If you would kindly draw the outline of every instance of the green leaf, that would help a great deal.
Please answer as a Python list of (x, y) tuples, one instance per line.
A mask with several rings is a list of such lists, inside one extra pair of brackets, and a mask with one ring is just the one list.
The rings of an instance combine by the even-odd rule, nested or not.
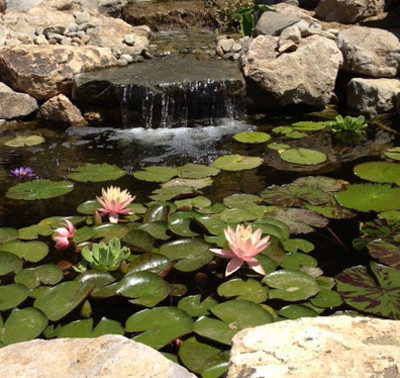
[(97, 200), (89, 200), (80, 204), (77, 208), (77, 212), (81, 214), (89, 215), (93, 215), (95, 212), (101, 208)]
[(216, 218), (212, 217), (205, 216), (203, 217), (196, 217), (194, 218), (194, 222), (199, 225), (212, 235), (220, 235), (222, 234), (225, 227), (226, 227), (226, 223)]
[(90, 284), (82, 284), (77, 281), (70, 281), (68, 282), (64, 282), (41, 292), (37, 297), (33, 306), (39, 309), (47, 316), (49, 320), (58, 321), (69, 313), (75, 308), (87, 297), (94, 286)]
[(263, 235), (270, 235), (275, 237), (282, 241), (287, 240), (290, 236), (290, 231), (288, 226), (280, 220), (271, 218), (264, 218), (255, 221), (252, 223), (252, 227), (253, 231), (257, 230), (259, 227), (262, 231)]
[(158, 307), (153, 309), (146, 309), (138, 312), (131, 316), (127, 319), (125, 328), (127, 332), (143, 332), (132, 339), (157, 349), (160, 349), (171, 341), (193, 331), (193, 321), (186, 312), (176, 307)]
[(235, 279), (225, 282), (218, 286), (217, 291), (218, 294), (223, 297), (237, 297), (237, 299), (244, 299), (252, 302), (259, 303), (265, 302), (268, 298), (268, 288), (257, 281), (252, 279), (244, 280), (238, 279)]
[(85, 226), (78, 229), (76, 229), (74, 236), (74, 241), (77, 243), (81, 243), (86, 241), (90, 239), (94, 236), (94, 232), (92, 228), (88, 226)]
[(316, 187), (323, 190), (325, 192), (336, 192), (344, 188), (343, 181), (324, 176), (307, 176), (305, 177), (301, 177), (295, 180), (293, 184), (300, 186), (305, 186)]
[(14, 228), (6, 227), (1, 227), (0, 230), (0, 244), (10, 242), (8, 241), (16, 240), (18, 237), (18, 230)]
[(262, 202), (262, 198), (258, 196), (249, 194), (234, 194), (232, 195), (224, 198), (223, 201), (224, 205), (228, 207), (229, 208), (241, 208), (255, 205)]
[(184, 178), (191, 179), (198, 179), (210, 176), (216, 176), (220, 171), (220, 170), (214, 167), (198, 164), (186, 164), (186, 165), (179, 167), (175, 168), (179, 171), (179, 175)]
[(324, 288), (323, 287), (315, 297), (310, 299), (310, 301), (314, 306), (326, 308), (338, 307), (342, 304), (342, 300), (339, 294), (335, 291)]
[(130, 262), (126, 275), (137, 272), (144, 271), (149, 271), (156, 274), (159, 274), (166, 271), (172, 267), (172, 262), (167, 258), (157, 253), (147, 253), (137, 256)]
[(196, 232), (192, 231), (191, 227), (191, 223), (194, 213), (187, 211), (177, 212), (171, 215), (168, 222), (168, 226), (170, 231), (179, 236), (186, 237), (194, 237), (200, 235)]
[(13, 308), (17, 306), (23, 302), (27, 298), (29, 293), (28, 288), (21, 284), (18, 283), (14, 284), (0, 286), (0, 311), (8, 310)]
[(57, 328), (57, 337), (60, 338), (84, 338), (97, 337), (108, 334), (124, 335), (124, 329), (118, 321), (112, 320), (103, 317), (93, 330), (93, 319), (77, 320)]
[(22, 258), (26, 261), (33, 262), (37, 262), (41, 261), (45, 257), (46, 257), (49, 251), (48, 245), (43, 242), (39, 241), (21, 242), (23, 241), (11, 241), (0, 246), (0, 250), (11, 253), (21, 258)]
[(190, 316), (193, 317), (198, 317), (203, 316), (209, 314), (209, 309), (217, 304), (217, 303), (212, 297), (208, 297), (201, 302), (201, 295), (200, 294), (196, 295), (193, 295), (185, 297), (180, 300), (177, 307), (183, 310)]
[(326, 155), (320, 151), (302, 148), (298, 148), (296, 149), (290, 149), (286, 150), (279, 155), (282, 160), (289, 163), (301, 165), (316, 165), (324, 163), (327, 159)]
[(170, 289), (169, 284), (157, 275), (148, 271), (143, 271), (139, 272), (131, 273), (122, 278), (117, 287), (116, 293), (126, 297), (131, 298), (130, 302), (136, 304), (148, 307), (153, 307), (169, 295)]
[(292, 128), (298, 131), (319, 131), (324, 129), (332, 123), (331, 121), (320, 122), (308, 121), (301, 121), (292, 124)]
[(301, 251), (305, 253), (309, 253), (313, 251), (314, 249), (314, 244), (304, 239), (294, 238), (293, 239), (285, 240), (283, 244), (285, 251), (292, 253), (297, 253), (295, 252)]
[(154, 238), (148, 233), (142, 230), (138, 229), (132, 229), (124, 236), (123, 241), (129, 245), (133, 251), (143, 251), (150, 252), (154, 245)]
[(74, 184), (68, 181), (63, 181), (55, 182), (48, 180), (37, 180), (18, 184), (9, 188), (6, 194), (7, 197), (13, 199), (29, 200), (46, 199), (61, 196), (68, 193), (73, 190)]
[(189, 179), (185, 178), (175, 178), (169, 181), (162, 184), (161, 185), (162, 188), (177, 187), (189, 187), (193, 190), (196, 190), (201, 189), (205, 187), (210, 186), (213, 184), (213, 180), (209, 177), (204, 177), (206, 178)]
[(157, 189), (152, 192), (155, 193), (149, 197), (155, 201), (167, 201), (171, 199), (176, 199), (175, 197), (188, 194), (191, 196), (198, 193), (193, 187), (187, 186), (177, 185), (179, 186), (170, 186)]
[(22, 269), (22, 267), (23, 263), (21, 259), (13, 254), (6, 252), (0, 252), (0, 276), (6, 275), (12, 272), (16, 273)]
[(290, 145), (283, 143), (271, 142), (273, 143), (269, 143), (267, 146), (269, 149), (278, 151), (283, 150), (281, 151), (286, 150), (291, 148), (291, 146)]
[(39, 286), (41, 283), (45, 285), (54, 285), (61, 281), (63, 277), (63, 272), (60, 268), (55, 265), (51, 264), (45, 264), (34, 268), (30, 268), (19, 271), (14, 278), (14, 282), (23, 284), (30, 289), (32, 289)]
[(223, 321), (203, 316), (196, 321), (194, 325), (194, 332), (198, 335), (223, 344), (227, 345), (231, 345), (232, 338), (239, 330), (230, 328), (228, 324)]
[(307, 299), (317, 294), (321, 290), (315, 279), (308, 275), (299, 271), (291, 270), (279, 270), (267, 275), (263, 280), (267, 285), (277, 290), (270, 290), (270, 298), (282, 299), (289, 301), (298, 301)]
[(185, 208), (191, 208), (189, 209), (196, 208), (206, 208), (212, 205), (211, 201), (207, 198), (203, 196), (195, 196), (197, 197), (187, 199), (174, 201), (174, 202), (178, 209)]
[(345, 207), (356, 210), (365, 212), (372, 211), (378, 211), (376, 212), (391, 210), (400, 210), (400, 188), (393, 188), (389, 185), (379, 184), (354, 184), (347, 186), (346, 190), (336, 193), (335, 197), (339, 204)]
[(167, 222), (163, 221), (154, 221), (154, 222), (142, 224), (139, 229), (144, 231), (146, 232), (154, 238), (157, 239), (163, 240), (167, 240), (171, 238), (171, 235), (168, 229), (168, 225)]
[(298, 304), (291, 304), (289, 305), (284, 307), (279, 310), (278, 313), (281, 316), (288, 319), (297, 319), (303, 317), (314, 317), (318, 316), (318, 313), (312, 309), (308, 307)]
[(259, 166), (263, 163), (263, 159), (258, 157), (254, 157), (232, 154), (234, 155), (226, 155), (218, 158), (213, 162), (213, 166), (222, 170), (231, 171), (237, 171), (248, 170), (253, 169)]
[(395, 183), (400, 186), (400, 164), (393, 163), (387, 162), (378, 161), (376, 162), (370, 162), (359, 164), (354, 167), (354, 173), (359, 177), (363, 179), (379, 183)]
[(285, 258), (281, 264), (281, 266), (285, 269), (297, 270), (301, 270), (304, 267), (317, 267), (318, 263), (316, 259), (311, 256), (301, 253), (290, 253), (285, 255)]
[(30, 135), (28, 136), (19, 136), (8, 141), (4, 143), (6, 146), (13, 147), (18, 147), (33, 146), (38, 145), (44, 142), (46, 140), (42, 137), (37, 135)]
[(14, 308), (5, 323), (3, 327), (0, 327), (0, 340), (6, 345), (31, 340), (39, 336), (45, 329), (48, 323), (46, 316), (38, 310), (32, 307), (22, 309)]
[(115, 180), (125, 175), (127, 173), (114, 165), (110, 165), (106, 163), (101, 164), (90, 164), (76, 168), (73, 173), (69, 174), (67, 178), (80, 182), (100, 182), (112, 180)]
[(370, 241), (367, 246), (370, 256), (376, 259), (380, 262), (391, 267), (400, 271), (400, 245), (396, 244), (390, 243), (381, 239)]
[(346, 269), (336, 277), (337, 286), (337, 290), (348, 305), (352, 307), (367, 313), (398, 320), (400, 319), (400, 271), (372, 262), (370, 264), (371, 270), (375, 277), (371, 277), (368, 273), (367, 268), (363, 266), (358, 266)]
[(150, 166), (143, 169), (145, 170), (136, 172), (133, 174), (136, 179), (144, 181), (155, 182), (165, 182), (169, 181), (173, 177), (179, 175), (179, 170), (175, 168), (156, 166)]
[(37, 224), (36, 225), (32, 225), (27, 227), (21, 228), (18, 230), (18, 234), (20, 239), (29, 240), (37, 239), (40, 235), (44, 236), (48, 236), (52, 234), (53, 231), (49, 225), (45, 225)]
[(249, 131), (247, 132), (242, 132), (234, 135), (233, 138), (237, 141), (241, 143), (250, 143), (248, 144), (264, 143), (270, 140), (271, 136), (267, 133), (263, 132)]
[(400, 161), (400, 147), (395, 147), (387, 149), (384, 153), (385, 156), (393, 160)]
[(209, 263), (213, 258), (214, 255), (209, 251), (210, 246), (202, 240), (194, 238), (192, 239), (180, 239), (162, 245), (158, 252), (166, 257), (170, 260), (175, 262), (174, 267), (178, 270), (184, 272), (194, 271)]
[(102, 241), (106, 243), (110, 241), (113, 237), (114, 238), (122, 239), (129, 231), (128, 227), (124, 225), (120, 224), (117, 224), (108, 223), (93, 227), (94, 234), (93, 235), (94, 239), (103, 238)]

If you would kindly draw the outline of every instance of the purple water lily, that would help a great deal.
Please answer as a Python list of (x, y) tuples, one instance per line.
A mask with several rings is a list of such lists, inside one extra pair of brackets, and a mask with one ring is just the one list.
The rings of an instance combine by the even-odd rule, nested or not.
[(20, 179), (22, 179), (26, 177), (32, 176), (34, 175), (34, 171), (32, 168), (28, 167), (21, 167), (10, 171), (10, 175), (13, 177)]

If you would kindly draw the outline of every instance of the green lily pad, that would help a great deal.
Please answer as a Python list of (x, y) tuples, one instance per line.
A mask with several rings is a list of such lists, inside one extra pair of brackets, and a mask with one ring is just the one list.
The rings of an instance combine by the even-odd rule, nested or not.
[(341, 206), (336, 202), (334, 198), (331, 198), (327, 204), (323, 205), (316, 206), (316, 205), (305, 204), (305, 208), (310, 210), (327, 218), (332, 219), (349, 219), (354, 218), (356, 214), (352, 211)]
[(177, 212), (171, 215), (168, 222), (168, 226), (170, 231), (179, 236), (188, 237), (194, 237), (200, 235), (196, 232), (192, 231), (191, 226), (192, 217), (194, 216), (194, 213), (190, 211), (183, 211), (181, 212)]
[(231, 342), (234, 335), (239, 331), (235, 328), (230, 328), (229, 324), (228, 324), (221, 320), (207, 317), (203, 316), (196, 321), (194, 325), (194, 332), (198, 335), (211, 340), (227, 345), (231, 345)]
[(263, 132), (251, 131), (247, 131), (249, 132), (242, 132), (234, 135), (233, 138), (237, 141), (241, 143), (250, 143), (248, 144), (264, 143), (270, 140), (271, 136), (267, 133)]
[(148, 166), (142, 171), (138, 171), (133, 174), (136, 179), (144, 181), (155, 182), (168, 182), (171, 178), (179, 175), (179, 171), (175, 168), (158, 166)]
[(7, 197), (13, 199), (29, 200), (46, 199), (61, 196), (66, 194), (73, 190), (74, 184), (68, 181), (63, 181), (55, 182), (48, 180), (37, 180), (18, 184), (9, 188), (6, 194)]
[(324, 122), (305, 121), (301, 121), (292, 124), (292, 128), (298, 131), (319, 131), (324, 129), (330, 125), (331, 123), (330, 121)]
[(73, 173), (69, 174), (67, 178), (80, 182), (100, 182), (112, 180), (115, 180), (125, 175), (126, 173), (125, 171), (113, 165), (110, 165), (106, 163), (101, 164), (90, 164), (76, 168)]
[(216, 218), (212, 217), (204, 216), (206, 217), (196, 217), (194, 218), (194, 222), (202, 227), (209, 233), (212, 235), (221, 235), (226, 227), (226, 223)]
[(285, 258), (281, 264), (281, 265), (284, 269), (297, 270), (301, 270), (302, 267), (317, 267), (318, 263), (316, 259), (309, 255), (298, 252), (299, 253), (290, 253), (285, 255)]
[(126, 322), (125, 328), (127, 332), (143, 332), (132, 339), (157, 349), (159, 349), (166, 345), (171, 341), (193, 331), (193, 322), (189, 315), (184, 311), (176, 307), (158, 307), (153, 309), (146, 309), (138, 312), (128, 318)]
[(78, 229), (76, 229), (74, 236), (74, 241), (77, 243), (81, 243), (86, 241), (92, 238), (94, 234), (94, 232), (92, 228), (88, 226), (85, 226)]
[(148, 271), (157, 274), (159, 274), (166, 271), (172, 267), (172, 263), (169, 259), (164, 256), (157, 253), (146, 253), (141, 255), (137, 256), (130, 262), (126, 275), (137, 272), (144, 271)]
[(281, 150), (283, 151), (291, 148), (291, 146), (287, 144), (283, 143), (272, 142), (267, 145), (268, 148), (272, 150), (281, 151)]
[(277, 126), (279, 127), (275, 127), (271, 130), (275, 133), (280, 134), (287, 134), (293, 132), (293, 128), (290, 126)]
[(342, 300), (339, 294), (335, 291), (324, 288), (322, 288), (319, 292), (315, 297), (310, 299), (311, 304), (318, 307), (329, 308), (337, 307), (341, 305), (343, 301)]
[(225, 206), (223, 204), (219, 203), (214, 203), (209, 207), (205, 208), (201, 208), (197, 209), (196, 210), (197, 213), (209, 215), (214, 214), (221, 212), (225, 209)]
[(103, 238), (102, 241), (106, 243), (115, 237), (119, 239), (122, 239), (129, 231), (128, 227), (124, 225), (120, 224), (105, 223), (105, 224), (100, 225), (95, 227), (93, 227), (93, 235), (94, 239)]
[(34, 301), (34, 306), (43, 312), (49, 320), (58, 321), (69, 313), (81, 303), (90, 293), (94, 286), (90, 284), (82, 284), (77, 281), (70, 281), (68, 282), (64, 282), (41, 292)]
[(282, 308), (278, 311), (278, 315), (279, 315), (287, 319), (297, 319), (303, 317), (314, 317), (318, 316), (318, 313), (312, 309), (308, 307), (298, 304), (291, 304)]
[(188, 290), (186, 286), (182, 284), (170, 284), (170, 295), (174, 297), (180, 297), (184, 296), (187, 292), (187, 290)]
[(366, 266), (358, 266), (346, 269), (336, 277), (337, 286), (337, 290), (348, 305), (352, 307), (367, 313), (398, 320), (400, 319), (400, 271), (395, 269), (371, 262), (370, 267), (374, 277), (369, 276)]
[(314, 244), (304, 239), (294, 238), (293, 239), (289, 239), (284, 241), (283, 244), (285, 251), (292, 253), (297, 253), (295, 252), (301, 251), (305, 253), (309, 253), (313, 251), (314, 249)]
[(354, 184), (349, 186), (344, 190), (334, 195), (340, 205), (352, 209), (365, 212), (374, 211), (400, 210), (400, 188), (393, 188), (389, 185), (379, 184)]
[(232, 154), (234, 155), (226, 155), (218, 158), (213, 162), (213, 166), (222, 170), (231, 171), (237, 171), (248, 170), (253, 169), (263, 164), (263, 159), (258, 157), (254, 157)]
[(48, 225), (35, 224), (37, 225), (32, 225), (27, 227), (21, 228), (18, 231), (18, 235), (20, 239), (27, 240), (31, 240), (36, 239), (40, 236), (39, 235), (43, 236), (47, 236), (51, 235), (53, 231), (51, 227)]
[(191, 239), (180, 239), (162, 245), (158, 252), (166, 257), (170, 260), (175, 262), (174, 266), (177, 270), (185, 272), (194, 271), (209, 263), (213, 259), (214, 255), (209, 251), (210, 245), (202, 240), (200, 239), (195, 238)]
[(237, 297), (237, 299), (244, 299), (252, 302), (259, 303), (265, 302), (268, 298), (268, 288), (257, 281), (252, 279), (244, 280), (238, 279), (235, 279), (225, 282), (218, 286), (217, 291), (218, 294), (223, 297)]
[[(194, 337), (190, 337), (181, 343), (179, 349), (179, 356), (185, 366), (192, 371), (198, 374), (202, 374), (213, 367), (222, 364), (227, 363), (229, 359), (229, 351), (225, 351), (211, 345), (200, 342)], [(215, 378), (219, 376), (215, 376), (210, 378)]]
[(23, 262), (22, 261), (19, 257), (13, 254), (6, 252), (0, 252), (0, 276), (6, 275), (12, 272), (16, 273), (22, 269)]
[(387, 149), (384, 153), (385, 156), (393, 160), (400, 161), (400, 147), (395, 147)]
[(262, 217), (264, 213), (264, 207), (255, 205), (242, 208), (236, 208), (226, 209), (216, 215), (219, 219), (227, 223), (240, 223), (254, 220)]
[(259, 228), (261, 229), (264, 236), (269, 235), (273, 236), (282, 241), (287, 240), (290, 236), (290, 231), (288, 226), (280, 220), (271, 218), (264, 218), (256, 220), (252, 223), (252, 227), (253, 231), (257, 230)]
[(6, 146), (13, 147), (22, 147), (29, 146), (27, 147), (38, 145), (44, 142), (46, 140), (42, 137), (37, 135), (31, 135), (27, 136), (19, 136), (8, 141), (4, 143)]
[(324, 163), (327, 159), (326, 155), (320, 151), (302, 148), (298, 148), (296, 149), (290, 149), (286, 150), (279, 155), (281, 159), (288, 163), (302, 165), (316, 165)]
[(289, 133), (287, 133), (286, 132), (285, 137), (292, 139), (302, 139), (306, 137), (307, 137), (307, 135), (306, 133), (294, 130)]
[(169, 233), (168, 226), (167, 222), (163, 221), (154, 221), (154, 222), (142, 224), (139, 229), (142, 230), (146, 232), (154, 238), (157, 239), (163, 240), (167, 240), (171, 238), (171, 234)]
[(108, 318), (103, 317), (97, 325), (93, 329), (93, 319), (78, 320), (56, 328), (56, 334), (58, 338), (84, 338), (97, 337), (108, 334), (124, 335), (124, 329), (120, 323), (114, 320), (106, 319)]
[(181, 299), (178, 304), (178, 308), (184, 310), (189, 316), (194, 317), (198, 317), (203, 316), (209, 314), (209, 309), (218, 303), (212, 298), (208, 297), (201, 302), (201, 295), (199, 294), (197, 295), (188, 296)]
[(204, 178), (210, 176), (216, 176), (220, 171), (220, 170), (214, 167), (198, 164), (186, 164), (186, 165), (179, 167), (175, 168), (179, 171), (179, 173), (182, 178), (193, 179), (197, 179)]
[(157, 275), (148, 271), (142, 271), (140, 272), (131, 273), (122, 278), (117, 287), (116, 294), (119, 294), (125, 297), (132, 298), (129, 302), (148, 307), (153, 307), (169, 295), (170, 289), (169, 284)]
[(258, 204), (262, 202), (262, 198), (258, 196), (249, 194), (234, 194), (232, 195), (224, 198), (223, 201), (224, 205), (228, 207), (229, 208), (239, 208), (251, 206), (255, 204)]
[(154, 245), (154, 238), (150, 234), (145, 231), (138, 229), (132, 229), (124, 236), (123, 241), (131, 247), (132, 251), (141, 251), (150, 252)]
[(188, 194), (189, 196), (193, 196), (193, 194), (197, 194), (198, 193), (193, 187), (185, 186), (167, 186), (169, 187), (165, 187), (157, 189), (152, 192), (155, 193), (149, 197), (155, 201), (167, 201), (171, 199), (178, 199), (178, 198)]
[(378, 217), (384, 219), (394, 221), (400, 221), (400, 211), (398, 210), (387, 210), (389, 211), (385, 211), (378, 214)]
[(66, 216), (68, 217), (62, 216), (54, 216), (48, 218), (42, 219), (39, 223), (39, 225), (45, 225), (49, 226), (54, 229), (61, 227), (65, 227), (65, 221), (66, 219), (70, 221), (73, 225), (77, 226), (77, 225), (82, 223), (86, 221), (86, 217), (82, 216)]
[[(115, 280), (114, 276), (108, 272), (104, 272), (93, 270), (88, 270), (73, 279), (81, 284), (89, 285), (95, 288), (93, 290), (90, 295), (96, 297), (97, 293), (107, 286), (110, 286)], [(115, 295), (115, 290), (113, 290), (111, 296)]]
[(48, 323), (46, 316), (38, 310), (32, 307), (22, 309), (14, 308), (2, 328), (0, 325), (0, 341), (6, 345), (31, 340), (39, 336), (45, 329)]
[(17, 306), (23, 302), (28, 296), (29, 292), (27, 287), (21, 284), (18, 283), (14, 284), (0, 286), (0, 311), (8, 310), (13, 308)]
[(96, 200), (89, 200), (80, 204), (77, 208), (77, 212), (81, 214), (89, 215), (93, 215), (95, 212), (101, 208), (98, 201)]
[(344, 188), (343, 183), (339, 180), (324, 176), (308, 176), (304, 177), (300, 177), (292, 183), (299, 186), (307, 186), (316, 187), (323, 190), (325, 192), (336, 192)]
[(393, 163), (387, 162), (378, 161), (376, 162), (370, 162), (359, 164), (354, 167), (354, 173), (362, 179), (379, 183), (395, 183), (400, 186), (400, 164)]
[(380, 262), (391, 267), (400, 271), (400, 245), (391, 243), (381, 239), (377, 239), (368, 243), (367, 247), (370, 255), (371, 256), (376, 259)]
[(6, 227), (1, 227), (0, 230), (0, 244), (9, 242), (17, 239), (19, 235), (18, 234), (18, 230), (14, 228)]
[(144, 223), (150, 223), (158, 221), (167, 221), (170, 211), (170, 207), (166, 205), (156, 204), (158, 205), (152, 205), (148, 207), (144, 215), (143, 222)]
[(182, 200), (178, 200), (174, 202), (178, 209), (187, 208), (191, 208), (189, 209), (195, 208), (199, 209), (204, 208), (211, 206), (211, 201), (207, 198), (203, 196), (197, 196), (195, 197)]
[(19, 257), (24, 259), (26, 261), (33, 262), (37, 262), (41, 261), (45, 257), (46, 257), (49, 251), (49, 247), (46, 243), (39, 241), (21, 242), (23, 241), (11, 241), (0, 246), (0, 251), (3, 251), (11, 253)]
[(307, 299), (317, 294), (321, 290), (315, 279), (302, 272), (293, 270), (278, 270), (264, 277), (263, 281), (270, 287), (276, 290), (270, 290), (270, 299), (281, 299), (289, 301), (298, 301)]
[(174, 187), (189, 187), (193, 189), (191, 190), (196, 190), (201, 189), (205, 187), (210, 186), (214, 183), (213, 182), (212, 178), (208, 177), (203, 177), (205, 178), (190, 179), (184, 178), (174, 178), (171, 180), (167, 182), (161, 184), (162, 189), (163, 188)]
[(63, 272), (60, 268), (55, 265), (49, 264), (45, 264), (34, 268), (30, 268), (19, 271), (14, 278), (14, 282), (23, 284), (30, 289), (37, 287), (41, 284), (48, 285), (54, 285), (61, 281), (63, 277)]

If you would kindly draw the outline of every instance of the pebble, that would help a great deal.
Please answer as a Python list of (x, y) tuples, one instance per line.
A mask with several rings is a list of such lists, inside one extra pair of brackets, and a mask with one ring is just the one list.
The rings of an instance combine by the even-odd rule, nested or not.
[(143, 50), (142, 54), (144, 58), (148, 59), (152, 59), (154, 57), (151, 53), (151, 52), (147, 50)]
[(241, 55), (240, 53), (234, 53), (232, 57), (233, 60), (236, 61), (240, 59)]
[(280, 40), (278, 43), (278, 52), (280, 53), (294, 51), (297, 49), (297, 45), (294, 41), (290, 40)]
[(217, 41), (218, 42), (223, 39), (227, 39), (230, 37), (227, 35), (218, 35), (216, 39)]
[(285, 40), (291, 40), (295, 43), (297, 44), (300, 43), (301, 39), (301, 33), (297, 26), (289, 26), (282, 31), (280, 35), (280, 40), (284, 41)]
[(120, 49), (118, 48), (114, 48), (116, 47), (112, 48), (112, 52), (115, 58), (116, 57), (118, 59), (120, 58), (122, 53)]
[(38, 45), (48, 45), (49, 43), (45, 36), (42, 34), (38, 35), (34, 40), (34, 43)]
[(143, 56), (139, 55), (135, 57), (133, 61), (136, 63), (140, 63), (145, 61), (145, 58)]
[(61, 41), (62, 46), (63, 45), (67, 45), (67, 46), (71, 45), (72, 41), (72, 38), (65, 36), (64, 36)]
[(77, 44), (79, 46), (83, 45), (83, 44), (82, 40), (78, 37), (73, 37), (72, 40), (71, 44), (77, 46), (74, 44)]
[(128, 64), (127, 60), (120, 58), (116, 61), (116, 65), (120, 67), (127, 66)]
[(86, 31), (91, 28), (95, 28), (97, 25), (94, 23), (89, 22), (85, 23), (84, 23), (80, 25), (79, 26), (79, 30), (87, 32)]
[(127, 54), (122, 54), (120, 57), (120, 59), (125, 59), (128, 63), (132, 63), (133, 61), (133, 57), (131, 55)]
[(82, 39), (86, 34), (83, 30), (79, 30), (81, 31), (76, 32), (76, 36)]
[(235, 53), (239, 52), (242, 48), (242, 45), (238, 43), (234, 43), (231, 49), (231, 52)]
[(132, 34), (128, 34), (124, 36), (124, 40), (123, 40), (126, 44), (131, 46), (134, 45), (135, 41), (135, 36)]
[(298, 28), (300, 32), (302, 37), (309, 35), (308, 32), (309, 24), (308, 22), (304, 20), (300, 20), (299, 22), (293, 25), (294, 26)]
[(224, 52), (230, 52), (235, 42), (233, 39), (220, 39), (222, 40), (218, 41), (218, 45), (221, 47)]
[(223, 56), (224, 54), (224, 52), (221, 46), (219, 45), (217, 45), (216, 50), (216, 54), (219, 56)]
[(35, 29), (35, 34), (38, 36), (40, 36), (42, 33), (43, 35), (44, 29), (43, 27), (38, 27)]
[(319, 34), (321, 32), (322, 28), (320, 24), (315, 22), (313, 22), (309, 25), (308, 32), (311, 34)]
[(68, 25), (65, 32), (67, 33), (76, 32), (79, 30), (79, 25), (75, 23), (72, 23)]
[(49, 33), (46, 34), (46, 35), (49, 40), (52, 39), (56, 40), (57, 42), (61, 42), (64, 37), (62, 34), (54, 33), (49, 32)]
[(88, 14), (90, 13), (77, 11), (72, 14), (74, 15), (76, 24), (80, 25), (81, 24), (88, 22), (89, 22), (90, 18), (90, 15)]
[(89, 35), (86, 34), (81, 38), (83, 43), (86, 44), (88, 44), (91, 38)]

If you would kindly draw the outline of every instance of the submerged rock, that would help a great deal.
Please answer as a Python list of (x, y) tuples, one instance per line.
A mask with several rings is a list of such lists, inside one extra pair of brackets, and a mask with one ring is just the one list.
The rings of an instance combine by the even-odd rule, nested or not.
[(263, 109), (282, 107), (290, 105), (303, 104), (315, 106), (321, 106), (327, 104), (331, 99), (339, 66), (342, 61), (342, 56), (334, 41), (317, 35), (302, 39), (296, 51), (279, 55), (277, 49), (278, 37), (266, 36), (259, 36), (252, 41), (246, 54), (242, 55), (242, 64), (244, 73), (249, 85), (259, 92), (263, 99), (257, 98), (255, 99)]
[(362, 378), (367, 377), (398, 377), (400, 370), (400, 322), (391, 320), (384, 320), (375, 318), (340, 316), (303, 318), (278, 322), (244, 330), (235, 335), (233, 341), (228, 378), (245, 377), (249, 378), (268, 377), (280, 378), (285, 377), (307, 378), (346, 377)]
[(400, 70), (400, 41), (393, 33), (381, 29), (358, 26), (354, 26), (338, 33), (337, 40), (338, 45), (343, 54), (344, 59), (342, 69), (351, 73), (364, 75), (372, 77), (386, 77), (388, 78), (395, 77)]
[(400, 79), (391, 79), (381, 78), (377, 79), (355, 78), (351, 80), (347, 86), (347, 107), (351, 109), (356, 110), (361, 113), (371, 116), (381, 113), (391, 112), (395, 111), (396, 103), (397, 99), (400, 98)]
[(0, 359), (1, 363), (0, 378), (18, 377), (45, 378), (61, 377), (66, 378), (89, 377), (105, 377), (110, 378), (131, 377), (154, 378), (195, 378), (195, 376), (182, 367), (172, 362), (155, 350), (143, 344), (135, 342), (122, 336), (112, 335), (106, 335), (98, 338), (77, 338), (46, 340), (37, 340), (9, 345), (0, 350)]
[(0, 119), (11, 119), (24, 117), (34, 112), (38, 109), (38, 104), (35, 98), (32, 97), (27, 94), (15, 92), (5, 84), (0, 83)]

